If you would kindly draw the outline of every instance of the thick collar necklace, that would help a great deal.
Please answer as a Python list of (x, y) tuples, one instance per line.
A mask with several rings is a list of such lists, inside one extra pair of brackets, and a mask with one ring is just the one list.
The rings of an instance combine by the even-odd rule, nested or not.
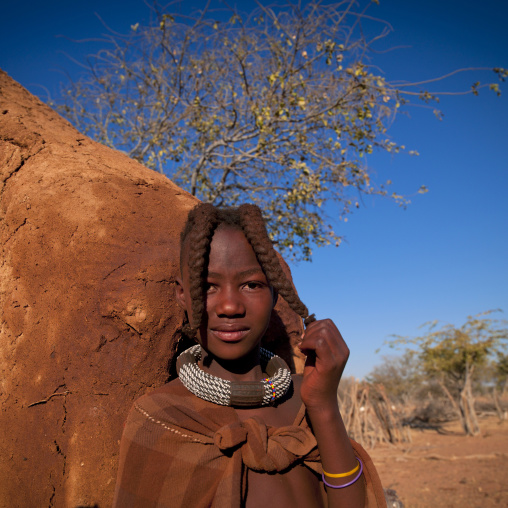
[(198, 362), (201, 358), (201, 346), (198, 344), (186, 350), (178, 356), (176, 365), (179, 378), (184, 386), (192, 393), (202, 399), (220, 405), (236, 407), (257, 407), (270, 405), (285, 395), (289, 389), (292, 380), (289, 368), (282, 358), (263, 348), (260, 349), (261, 355), (261, 364), (263, 369), (270, 377), (258, 382), (254, 381), (234, 382), (214, 376), (204, 371), (199, 367)]

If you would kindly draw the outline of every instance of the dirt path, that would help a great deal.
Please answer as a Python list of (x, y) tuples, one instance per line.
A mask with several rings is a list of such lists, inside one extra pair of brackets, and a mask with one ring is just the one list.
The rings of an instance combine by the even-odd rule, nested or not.
[(435, 430), (412, 430), (412, 443), (394, 447), (384, 445), (369, 451), (377, 467), (384, 487), (395, 489), (406, 508), (448, 508), (453, 507), (470, 508), (508, 507), (508, 422), (499, 423), (496, 418), (488, 418), (481, 421), (482, 436), (473, 438), (463, 435), (457, 423), (449, 424), (443, 427), (439, 433)]

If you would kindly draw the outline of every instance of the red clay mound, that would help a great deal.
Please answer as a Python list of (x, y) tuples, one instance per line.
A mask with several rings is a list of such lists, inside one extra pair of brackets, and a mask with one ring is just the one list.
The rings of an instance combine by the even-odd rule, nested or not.
[[(110, 506), (116, 477), (118, 448), (123, 422), (133, 400), (144, 392), (164, 383), (168, 378), (168, 367), (183, 318), (172, 295), (178, 268), (179, 234), (189, 210), (197, 201), (166, 178), (119, 153), (94, 142), (79, 133), (70, 124), (0, 71), (0, 243), (2, 251), (0, 270), (0, 458), (0, 507), (76, 506)], [(282, 304), (278, 310), (293, 343), (301, 332), (301, 322)], [(278, 315), (273, 324), (272, 341), (286, 333)]]

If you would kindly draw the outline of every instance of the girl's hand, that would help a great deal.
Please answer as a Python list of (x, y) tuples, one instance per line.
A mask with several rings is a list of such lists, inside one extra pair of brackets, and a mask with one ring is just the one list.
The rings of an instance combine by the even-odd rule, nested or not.
[(308, 409), (323, 409), (337, 406), (337, 388), (349, 355), (349, 350), (335, 324), (329, 319), (312, 322), (307, 328), (299, 347), (307, 357), (304, 369), (303, 378), (300, 392), (302, 400)]

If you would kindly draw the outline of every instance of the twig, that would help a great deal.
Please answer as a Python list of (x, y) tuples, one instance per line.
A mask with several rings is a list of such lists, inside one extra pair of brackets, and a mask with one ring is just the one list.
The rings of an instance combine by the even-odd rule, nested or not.
[(439, 455), (431, 455), (419, 457), (422, 459), (427, 460), (441, 460), (445, 461), (466, 460), (483, 460), (499, 458), (505, 458), (508, 456), (506, 453), (498, 452), (487, 454), (479, 454), (460, 456), (452, 456), (448, 457)]

